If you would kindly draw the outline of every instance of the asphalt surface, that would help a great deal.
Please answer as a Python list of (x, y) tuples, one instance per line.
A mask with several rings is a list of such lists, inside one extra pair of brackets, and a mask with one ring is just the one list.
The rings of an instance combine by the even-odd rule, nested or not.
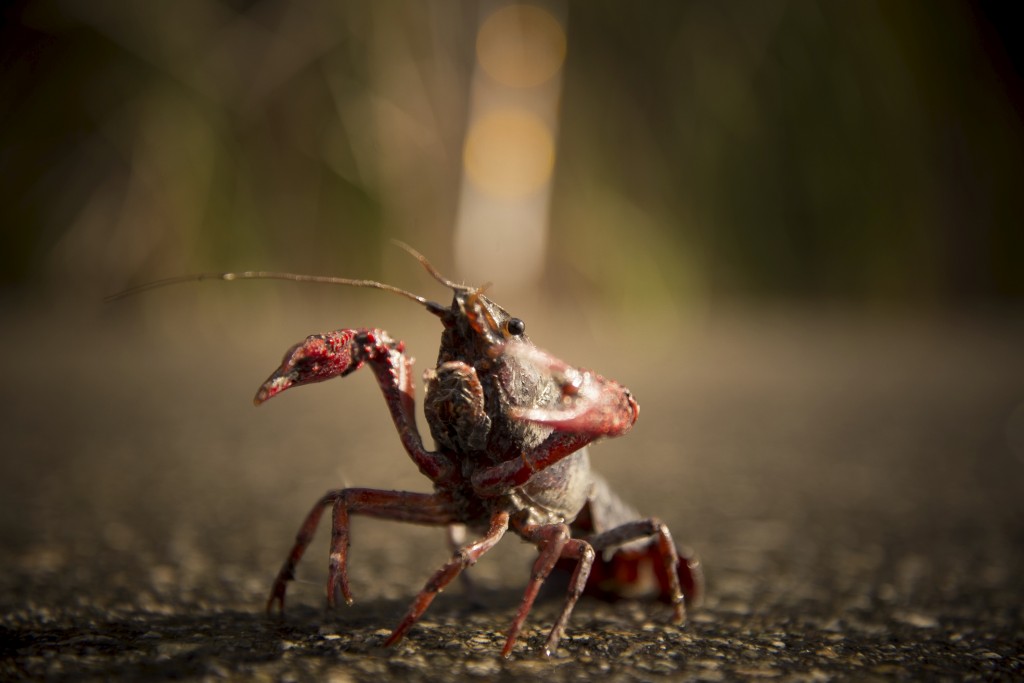
[(327, 535), (320, 533), (300, 569), (282, 619), (262, 613), (271, 581), (305, 512), (325, 489), (354, 485), (427, 491), (426, 483), (403, 455), (369, 373), (295, 391), (254, 409), (250, 397), (290, 344), (345, 322), (382, 325), (406, 341), (424, 370), (436, 351), (436, 321), (399, 305), (381, 312), (294, 314), (279, 304), (257, 309), (218, 294), (213, 308), (158, 295), (112, 308), (9, 305), (1, 312), (4, 389), (0, 485), (0, 679), (101, 679), (410, 680), (651, 680), (1008, 679), (1024, 675), (1024, 323), (1004, 316), (917, 317), (800, 313), (747, 313), (642, 327), (595, 317), (528, 319), (534, 339), (555, 354), (618, 379), (633, 390), (643, 410), (634, 432), (594, 449), (594, 464), (638, 507), (667, 521), (678, 540), (699, 551), (707, 570), (708, 598), (683, 627), (672, 626), (666, 606), (636, 602), (581, 601), (554, 658), (540, 652), (560, 603), (557, 590), (537, 606), (511, 659), (500, 659), (500, 646), (527, 577), (533, 550), (510, 537), (472, 569), (475, 593), (456, 585), (439, 597), (404, 642), (391, 649), (381, 645), (425, 580), (449, 555), (442, 531), (367, 520), (354, 522), (351, 567), (356, 604), (329, 614), (324, 609)]

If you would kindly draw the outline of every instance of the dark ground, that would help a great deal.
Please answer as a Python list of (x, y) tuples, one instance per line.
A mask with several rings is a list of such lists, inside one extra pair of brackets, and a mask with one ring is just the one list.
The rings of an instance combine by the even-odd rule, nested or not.
[[(422, 582), (448, 555), (441, 531), (358, 519), (351, 558), (356, 605), (328, 615), (322, 610), (327, 535), (320, 535), (299, 571), (283, 621), (263, 616), (262, 601), (302, 516), (320, 493), (343, 484), (428, 490), (401, 451), (369, 374), (289, 393), (256, 410), (250, 397), (287, 347), (309, 333), (339, 326), (336, 303), (330, 316), (238, 311), (233, 295), (216, 294), (224, 309), (176, 310), (162, 293), (92, 312), (8, 307), (3, 314), (4, 442), (0, 471), (0, 679), (216, 678), (353, 681), (484, 679), (488, 680), (833, 679), (1006, 679), (1024, 676), (1024, 326), (997, 316), (911, 321), (897, 317), (792, 314), (736, 315), (670, 330), (653, 324), (644, 333), (581, 319), (541, 322), (530, 328), (535, 340), (571, 362), (589, 365), (631, 387), (643, 406), (633, 433), (594, 449), (595, 465), (646, 512), (659, 515), (704, 559), (709, 583), (706, 603), (682, 629), (669, 625), (664, 605), (581, 601), (558, 654), (548, 661), (538, 652), (560, 601), (538, 604), (510, 661), (497, 654), (526, 579), (532, 550), (510, 537), (472, 569), (482, 606), (472, 606), (459, 586), (443, 594), (398, 648), (380, 647)], [(408, 341), (422, 372), (436, 351), (436, 330), (400, 302), (398, 309), (344, 315), (344, 323), (378, 323)], [(586, 341), (573, 345), (567, 331), (580, 328)]]

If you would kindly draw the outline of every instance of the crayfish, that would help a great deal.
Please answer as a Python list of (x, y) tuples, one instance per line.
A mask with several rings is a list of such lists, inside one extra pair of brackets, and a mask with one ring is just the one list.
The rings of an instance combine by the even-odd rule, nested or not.
[(444, 277), (418, 252), (401, 244), (436, 280), (454, 292), (449, 307), (381, 282), (258, 272), (196, 276), (160, 281), (128, 292), (183, 280), (216, 277), (227, 280), (269, 278), (324, 282), (382, 289), (412, 299), (441, 320), (443, 328), (436, 367), (425, 372), (424, 412), (437, 449), (425, 448), (415, 421), (412, 363), (402, 344), (382, 329), (344, 329), (310, 336), (287, 351), (281, 365), (260, 387), (253, 402), (258, 405), (290, 388), (348, 375), (366, 365), (374, 373), (404, 448), (421, 473), (433, 482), (433, 494), (350, 487), (329, 491), (318, 500), (301, 525), (294, 544), (274, 582), (266, 607), (283, 610), (286, 590), (326, 508), (333, 510), (326, 601), (333, 608), (339, 597), (352, 604), (348, 573), (351, 515), (468, 530), (478, 535), (474, 541), (463, 546), (428, 580), (385, 643), (391, 646), (402, 639), (444, 587), (496, 545), (509, 530), (539, 548), (526, 589), (506, 637), (502, 655), (508, 658), (541, 587), (556, 565), (571, 568), (568, 596), (546, 640), (545, 654), (554, 653), (578, 598), (586, 591), (612, 597), (634, 593), (641, 578), (653, 576), (657, 598), (672, 605), (674, 623), (684, 622), (686, 605), (694, 606), (703, 595), (703, 574), (697, 557), (677, 550), (666, 525), (655, 517), (644, 517), (614, 494), (607, 482), (591, 470), (586, 445), (598, 438), (623, 435), (634, 425), (640, 410), (629, 389), (592, 371), (573, 367), (535, 346), (525, 332), (525, 323), (486, 297), (483, 289), (456, 284)]

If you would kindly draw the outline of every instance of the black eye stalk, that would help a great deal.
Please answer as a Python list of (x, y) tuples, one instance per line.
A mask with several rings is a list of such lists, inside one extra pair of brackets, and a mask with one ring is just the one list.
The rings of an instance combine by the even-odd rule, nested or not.
[(509, 334), (516, 336), (522, 336), (525, 332), (525, 322), (518, 318), (510, 318), (506, 324), (506, 328)]

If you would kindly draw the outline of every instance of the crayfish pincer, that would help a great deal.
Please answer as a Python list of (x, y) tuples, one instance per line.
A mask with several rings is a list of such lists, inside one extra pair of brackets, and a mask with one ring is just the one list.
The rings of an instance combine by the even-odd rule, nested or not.
[(593, 440), (627, 433), (639, 416), (639, 406), (627, 388), (592, 371), (574, 367), (536, 347), (526, 334), (525, 324), (485, 296), (482, 289), (455, 284), (438, 273), (422, 255), (403, 245), (436, 280), (453, 291), (451, 304), (446, 306), (380, 282), (256, 272), (174, 278), (131, 290), (208, 277), (233, 280), (267, 278), (315, 281), (383, 289), (409, 298), (440, 319), (443, 328), (436, 367), (425, 372), (424, 412), (436, 449), (426, 449), (416, 426), (412, 369), (403, 344), (381, 329), (344, 329), (310, 336), (289, 350), (279, 368), (262, 384), (254, 400), (257, 405), (290, 388), (350, 374), (365, 365), (374, 373), (405, 450), (423, 475), (433, 482), (433, 494), (354, 488), (327, 491), (309, 511), (271, 590), (266, 609), (284, 608), (286, 589), (325, 509), (331, 507), (332, 524), (326, 601), (333, 607), (339, 597), (352, 603), (347, 571), (351, 515), (470, 530), (477, 538), (459, 549), (426, 583), (386, 642), (388, 646), (401, 640), (444, 587), (498, 543), (509, 530), (539, 548), (524, 594), (501, 653), (509, 657), (542, 584), (557, 564), (571, 570), (566, 601), (546, 640), (545, 654), (554, 653), (578, 598), (586, 591), (609, 596), (633, 595), (644, 589), (639, 580), (646, 576), (658, 598), (672, 606), (675, 623), (684, 622), (686, 605), (695, 606), (703, 594), (702, 571), (697, 557), (678, 551), (665, 524), (653, 517), (644, 517), (615, 495), (606, 481), (591, 470), (586, 446)]

